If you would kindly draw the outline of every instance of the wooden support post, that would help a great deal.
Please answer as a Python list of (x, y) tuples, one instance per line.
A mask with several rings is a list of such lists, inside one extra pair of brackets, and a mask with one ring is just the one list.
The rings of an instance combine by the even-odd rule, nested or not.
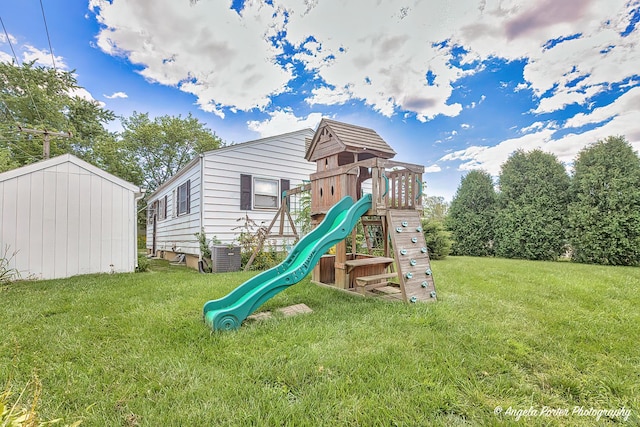
[[(321, 262), (318, 262), (314, 267), (312, 271), (312, 281), (316, 282), (317, 283), (322, 283), (321, 278)], [(312, 229), (314, 228), (324, 220), (325, 215), (323, 214), (321, 215), (317, 215), (312, 217)]]
[(18, 129), (23, 132), (34, 134), (43, 134), (43, 157), (45, 160), (50, 158), (50, 136), (60, 137), (65, 138), (72, 138), (72, 132), (51, 132), (47, 130), (30, 129), (19, 126), (18, 125)]
[(343, 240), (336, 245), (335, 272), (335, 281), (336, 287), (344, 289), (349, 289), (348, 276), (346, 270), (346, 242)]

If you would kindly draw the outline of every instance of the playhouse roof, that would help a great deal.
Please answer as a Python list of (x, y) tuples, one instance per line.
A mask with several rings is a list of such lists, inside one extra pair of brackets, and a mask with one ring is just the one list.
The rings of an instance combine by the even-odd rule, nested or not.
[(305, 158), (310, 161), (314, 161), (340, 152), (365, 153), (371, 154), (375, 157), (389, 159), (394, 157), (396, 153), (373, 129), (358, 126), (323, 118), (320, 123), (306, 153)]

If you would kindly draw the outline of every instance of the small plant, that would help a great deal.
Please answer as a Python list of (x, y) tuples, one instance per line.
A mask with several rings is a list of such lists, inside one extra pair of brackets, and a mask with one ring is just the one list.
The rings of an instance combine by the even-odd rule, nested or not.
[(301, 209), (297, 213), (295, 220), (296, 225), (298, 225), (301, 235), (305, 235), (311, 231), (311, 195), (310, 190), (305, 190), (300, 193), (300, 205)]
[(150, 262), (148, 258), (143, 254), (139, 254), (138, 257), (138, 264), (135, 270), (135, 272), (143, 272), (148, 271), (150, 266)]
[(17, 255), (17, 251), (10, 253), (10, 249), (8, 245), (6, 245), (0, 259), (0, 284), (4, 284), (21, 278), (19, 271), (17, 269), (10, 267), (11, 261)]
[[(38, 377), (34, 373), (34, 379), (25, 386), (15, 401), (11, 403), (12, 396), (11, 387), (8, 382), (5, 387), (4, 391), (0, 392), (0, 426), (5, 427), (41, 427), (56, 424), (62, 420), (60, 418), (48, 421), (40, 421), (36, 412), (36, 408), (41, 394), (42, 386)], [(33, 395), (31, 404), (24, 405), (21, 401), (30, 387), (33, 387)], [(81, 419), (66, 427), (76, 427), (83, 423)]]
[(194, 234), (199, 242), (201, 256), (205, 263), (204, 271), (209, 273), (212, 272), (212, 262), (211, 245), (216, 244), (220, 244), (221, 242), (215, 235), (210, 239), (207, 238), (203, 227), (200, 232)]
[(267, 229), (263, 226), (259, 225), (245, 213), (245, 216), (237, 220), (238, 222), (242, 221), (241, 225), (232, 229), (240, 231), (239, 235), (236, 240), (241, 250), (242, 265), (246, 266), (249, 260), (261, 241), (263, 242), (261, 249), (256, 255), (251, 265), (250, 269), (254, 271), (268, 269), (276, 265), (284, 259), (284, 251), (278, 251), (274, 241), (268, 241), (266, 238)]

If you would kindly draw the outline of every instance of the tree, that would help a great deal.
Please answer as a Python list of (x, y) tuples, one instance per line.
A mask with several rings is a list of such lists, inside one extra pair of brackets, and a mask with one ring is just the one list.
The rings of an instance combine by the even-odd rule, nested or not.
[(34, 62), (25, 62), (20, 67), (13, 64), (0, 62), (0, 80), (4, 83), (0, 88), (0, 108), (4, 111), (0, 115), (0, 132), (3, 138), (3, 148), (9, 152), (10, 161), (19, 166), (43, 159), (43, 137), (19, 131), (19, 127), (43, 130), (71, 132), (72, 138), (60, 138), (52, 137), (50, 141), (50, 152), (52, 156), (68, 153), (74, 154), (88, 161), (92, 161), (92, 146), (97, 139), (113, 138), (103, 126), (116, 117), (113, 112), (103, 108), (95, 101), (88, 100), (75, 95), (80, 88), (73, 72), (62, 71), (40, 66), (34, 66)]
[(186, 118), (165, 115), (151, 120), (148, 114), (134, 112), (132, 116), (121, 121), (124, 129), (122, 134), (123, 144), (123, 150), (129, 153), (140, 169), (142, 176), (142, 185), (151, 192), (173, 175), (196, 156), (204, 152), (218, 148), (222, 145), (221, 140), (201, 123), (198, 119), (189, 114)]
[(617, 265), (640, 265), (640, 159), (623, 136), (611, 136), (583, 150), (578, 155), (574, 165), (574, 174), (571, 181), (571, 194), (572, 200), (569, 206), (569, 231), (573, 260), (578, 262)]
[(0, 146), (0, 173), (19, 167), (18, 163), (12, 159), (11, 152), (7, 147)]
[(429, 257), (433, 260), (440, 260), (446, 258), (451, 252), (451, 247), (452, 243), (450, 233), (445, 228), (442, 221), (426, 219), (422, 218), (421, 223), (426, 244), (429, 251)]
[(555, 260), (566, 251), (566, 237), (565, 232), (567, 212), (569, 178), (564, 167), (554, 155), (538, 150), (534, 150), (528, 153), (518, 150), (502, 166), (499, 180), (500, 192), (498, 197), (499, 207), (496, 224), (495, 251), (498, 256), (536, 260)]
[(456, 255), (484, 256), (493, 255), (492, 243), (494, 238), (494, 221), (496, 213), (496, 197), (491, 176), (483, 171), (473, 170), (463, 177), (449, 208), (446, 224), (452, 235), (453, 242), (452, 253)]
[(449, 205), (442, 196), (428, 196), (423, 198), (423, 217), (430, 221), (439, 221), (441, 222), (445, 220), (449, 207)]

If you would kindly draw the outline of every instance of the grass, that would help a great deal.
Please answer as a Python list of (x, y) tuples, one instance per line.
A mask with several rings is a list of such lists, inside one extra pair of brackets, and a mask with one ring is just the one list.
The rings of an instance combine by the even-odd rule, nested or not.
[[(63, 418), (66, 424), (82, 419), (82, 426), (309, 425), (595, 425), (597, 417), (571, 414), (575, 407), (632, 410), (625, 424), (640, 424), (640, 353), (637, 346), (640, 327), (640, 269), (481, 258), (452, 257), (432, 263), (439, 299), (438, 303), (409, 305), (362, 298), (311, 285), (307, 279), (266, 302), (264, 310), (305, 302), (315, 313), (248, 324), (232, 333), (212, 333), (201, 320), (201, 306), (209, 299), (221, 297), (255, 273), (234, 273), (207, 275), (157, 262), (150, 273), (82, 276), (63, 280), (16, 283), (0, 287), (0, 378), (19, 391), (36, 375), (42, 386), (38, 411), (42, 419)], [(566, 416), (516, 416), (507, 410), (541, 410), (545, 407), (570, 411)], [(598, 421), (605, 424), (624, 423), (623, 418), (602, 416)], [(498, 405), (504, 414), (493, 414)]]

